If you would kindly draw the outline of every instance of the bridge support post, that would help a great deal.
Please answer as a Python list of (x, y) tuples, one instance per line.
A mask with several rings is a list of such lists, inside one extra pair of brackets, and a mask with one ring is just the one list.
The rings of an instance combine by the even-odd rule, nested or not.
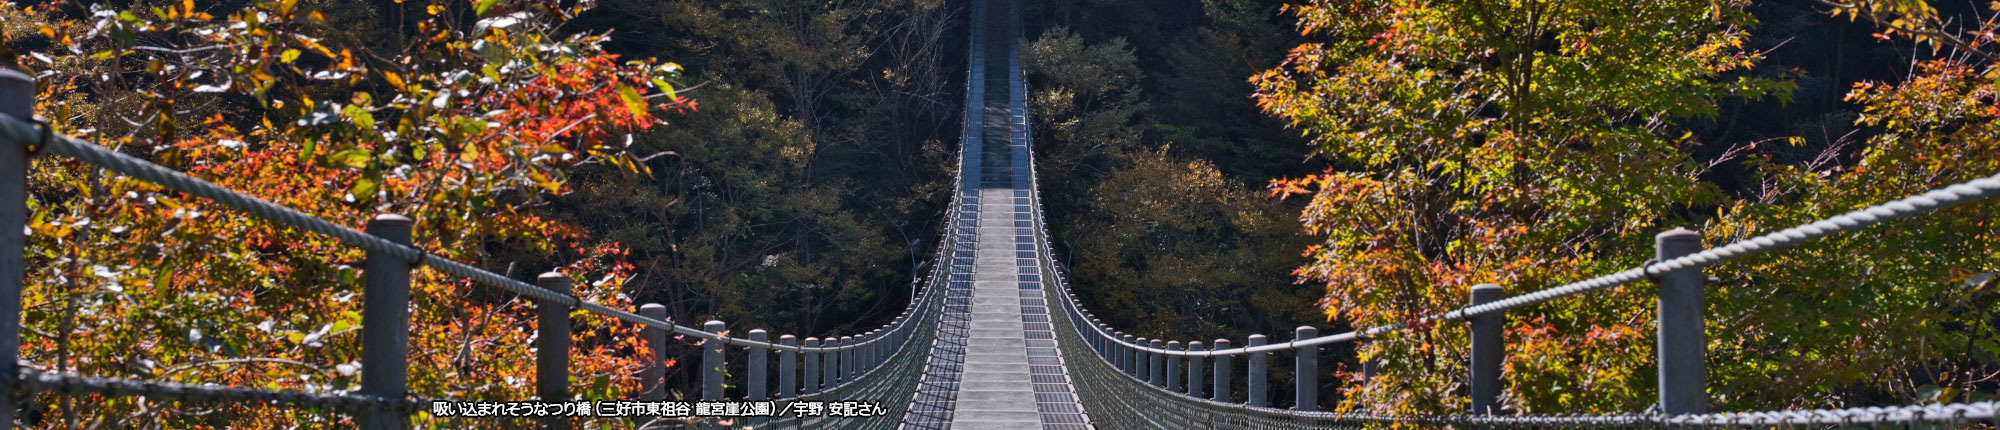
[[(1705, 275), (1701, 266), (1694, 266), (1660, 274), (1655, 279), (1658, 285), (1658, 339), (1656, 348), (1659, 372), (1659, 404), (1665, 414), (1694, 414), (1707, 412), (1705, 353)], [(1702, 249), (1700, 234), (1683, 227), (1656, 235), (1656, 261), (1667, 261), (1698, 252)]]
[[(756, 346), (747, 347), (746, 368), (746, 399), (753, 401), (767, 400), (769, 395), (768, 384), (768, 349)], [(768, 331), (761, 329), (755, 329), (748, 333), (749, 340), (759, 342), (768, 342)]]
[[(652, 357), (646, 363), (640, 374), (640, 384), (642, 392), (642, 400), (655, 401), (664, 400), (666, 392), (664, 383), (665, 373), (664, 361), (667, 355), (667, 330), (654, 327), (647, 326), (641, 328), (641, 337), (647, 349), (652, 352)], [(657, 303), (649, 303), (639, 307), (639, 313), (642, 317), (664, 321), (668, 315), (666, 307)]]
[[(568, 385), (571, 322), (569, 318), (570, 306), (541, 300), (537, 305), (537, 368), (536, 377), (537, 395), (542, 402), (561, 402), (570, 400)], [(566, 295), (571, 294), (571, 280), (565, 275), (554, 272), (540, 274), (536, 284), (542, 288)], [(551, 416), (541, 419), (544, 428), (568, 428), (568, 418)]]
[[(839, 384), (841, 373), (840, 366), (841, 356), (841, 350), (833, 350), (823, 353), (823, 368), (821, 373), (822, 379), (822, 391), (830, 390)], [(823, 340), (822, 346), (828, 348), (834, 348), (841, 345), (841, 339), (830, 337)]]
[[(1170, 391), (1182, 391), (1181, 378), (1181, 356), (1169, 354), (1166, 358), (1166, 365), (1164, 369), (1166, 374), (1165, 381), (1165, 387)], [(1166, 350), (1173, 352), (1178, 352), (1183, 351), (1183, 345), (1178, 341), (1171, 341), (1167, 343)]]
[[(701, 344), (703, 351), (703, 357), (701, 362), (702, 372), (702, 395), (701, 400), (722, 400), (724, 396), (723, 387), (724, 371), (726, 367), (726, 357), (727, 343), (720, 338), (703, 340)], [(711, 320), (704, 323), (703, 330), (710, 333), (720, 334), (726, 330), (726, 322)]]
[[(1094, 332), (1095, 335), (1090, 337), (1093, 347), (1100, 356), (1108, 356), (1105, 345), (1108, 343), (1102, 334), (1104, 332)], [(1098, 318), (1090, 317), (1090, 324), (1094, 327), (1102, 329), (1104, 326)]]
[[(1232, 356), (1228, 355), (1216, 355), (1214, 369), (1214, 386), (1211, 392), (1211, 399), (1218, 402), (1228, 403), (1232, 401), (1232, 387), (1231, 379), (1233, 371)], [(1226, 339), (1215, 339), (1212, 350), (1223, 350), (1230, 349), (1231, 345), (1230, 341)]]
[[(1204, 398), (1204, 389), (1203, 384), (1205, 371), (1204, 364), (1204, 357), (1196, 355), (1189, 357), (1186, 380), (1186, 392), (1188, 396), (1196, 398)], [(1190, 341), (1187, 345), (1186, 350), (1192, 352), (1205, 351), (1203, 343), (1199, 341)]]
[[(1164, 376), (1166, 373), (1164, 363), (1165, 353), (1149, 353), (1149, 364), (1147, 368), (1150, 375), (1148, 379), (1153, 385), (1161, 387), (1166, 387)], [(1150, 341), (1150, 347), (1155, 350), (1160, 350), (1165, 348), (1164, 343), (1159, 339), (1154, 339)]]
[[(21, 320), (21, 294), (24, 286), (26, 233), (26, 187), (30, 163), (27, 142), (0, 142), (0, 368), (5, 374), (0, 376), (0, 424), (10, 428), (15, 419), (15, 409), (22, 401), (14, 394), (17, 380)], [(37, 87), (34, 78), (23, 72), (8, 68), (0, 68), (0, 114), (24, 121), (32, 120)]]
[[(1294, 410), (1303, 411), (1316, 411), (1318, 404), (1318, 369), (1317, 365), (1319, 348), (1315, 346), (1308, 346), (1295, 349), (1295, 405)], [(1316, 328), (1309, 326), (1302, 326), (1295, 329), (1295, 341), (1302, 341), (1318, 337)]]
[(1123, 345), (1137, 345), (1136, 339), (1131, 335), (1118, 332), (1114, 334), (1119, 336), (1123, 344), (1116, 345), (1116, 350), (1114, 362), (1119, 364), (1120, 370), (1130, 375), (1136, 376), (1138, 375), (1134, 358), (1135, 354), (1133, 350)]
[(1151, 354), (1143, 349), (1151, 344), (1148, 338), (1141, 337), (1136, 339), (1134, 351), (1134, 363), (1135, 371), (1134, 376), (1142, 381), (1150, 383), (1151, 374), (1150, 370)]
[[(1252, 352), (1248, 359), (1248, 374), (1246, 379), (1247, 397), (1247, 402), (1250, 406), (1261, 407), (1268, 407), (1268, 366), (1269, 352)], [(1249, 337), (1245, 347), (1251, 347), (1264, 346), (1267, 342), (1266, 336), (1259, 334), (1254, 334)]]
[(809, 349), (804, 352), (803, 379), (803, 396), (820, 393), (820, 371), (822, 367), (820, 361), (822, 353), (812, 349), (821, 348), (822, 342), (819, 338), (809, 337), (803, 341), (802, 348)]
[[(368, 252), (364, 259), (364, 282), (362, 322), (362, 383), (361, 394), (387, 399), (399, 400), (406, 398), (408, 361), (410, 261), (384, 253)], [(405, 246), (411, 243), (413, 221), (400, 215), (380, 214), (366, 224), (366, 233)], [(386, 411), (370, 410), (360, 419), (363, 427), (373, 429), (401, 429), (409, 427), (407, 417)]]
[[(1491, 415), (1498, 411), (1499, 405), (1498, 401), (1501, 390), (1501, 366), (1504, 355), (1503, 327), (1505, 320), (1504, 313), (1491, 313), (1472, 317), (1469, 322), (1471, 327), (1470, 372), (1471, 415)], [(1472, 287), (1470, 294), (1471, 305), (1477, 306), (1504, 299), (1504, 293), (1500, 286), (1492, 284), (1482, 284)]]
[(865, 355), (863, 360), (860, 373), (866, 373), (877, 365), (879, 357), (880, 346), (884, 343), (876, 341), (880, 338), (880, 330), (875, 330), (869, 332), (866, 338), (869, 342), (867, 347), (862, 351)]
[[(798, 376), (797, 352), (786, 350), (779, 352), (779, 371), (778, 375), (779, 383), (777, 398), (793, 398), (797, 396)], [(778, 343), (783, 346), (798, 346), (797, 337), (788, 334), (780, 336)]]
[(842, 383), (851, 382), (858, 376), (859, 363), (858, 356), (859, 345), (857, 337), (852, 336), (843, 336), (841, 339), (843, 345), (849, 348), (843, 351), (841, 361), (843, 373)]

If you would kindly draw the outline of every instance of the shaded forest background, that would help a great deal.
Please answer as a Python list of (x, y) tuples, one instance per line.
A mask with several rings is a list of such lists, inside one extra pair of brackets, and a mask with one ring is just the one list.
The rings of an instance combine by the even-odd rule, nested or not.
[[(688, 95), (701, 103), (673, 129), (637, 137), (639, 152), (673, 151), (653, 165), (654, 178), (607, 174), (578, 177), (578, 193), (559, 199), (557, 212), (631, 248), (639, 275), (631, 282), (639, 300), (665, 303), (681, 322), (712, 319), (806, 336), (853, 332), (882, 324), (907, 304), (911, 275), (931, 262), (954, 155), (963, 93), (966, 5), (942, 1), (859, 1), (800, 4), (782, 1), (659, 2), (609, 1), (574, 24), (614, 32), (606, 50), (627, 55), (675, 59), (690, 70)], [(1023, 47), (1030, 80), (1033, 128), (1058, 257), (1071, 267), (1079, 290), (1108, 321), (1135, 332), (1235, 338), (1325, 321), (1313, 307), (1320, 291), (1292, 283), (1290, 272), (1300, 261), (1285, 257), (1306, 243), (1296, 232), (1296, 206), (1266, 196), (1264, 181), (1319, 170), (1299, 136), (1258, 111), (1245, 77), (1277, 62), (1291, 38), (1275, 2), (1189, 1), (1166, 5), (1153, 2), (1024, 2), (1028, 35)]]

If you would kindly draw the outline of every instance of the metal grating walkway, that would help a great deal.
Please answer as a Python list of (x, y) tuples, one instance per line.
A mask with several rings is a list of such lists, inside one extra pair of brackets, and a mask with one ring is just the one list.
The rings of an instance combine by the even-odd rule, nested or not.
[(1035, 207), (1025, 103), (1025, 85), (1017, 57), (1020, 49), (1021, 17), (1016, 0), (975, 0), (971, 8), (971, 56), (956, 205), (957, 217), (952, 223), (952, 250), (945, 313), (929, 363), (904, 421), (905, 428), (1010, 429), (1030, 428), (1091, 429), (1066, 372), (1053, 329), (1043, 266), (1037, 258)]

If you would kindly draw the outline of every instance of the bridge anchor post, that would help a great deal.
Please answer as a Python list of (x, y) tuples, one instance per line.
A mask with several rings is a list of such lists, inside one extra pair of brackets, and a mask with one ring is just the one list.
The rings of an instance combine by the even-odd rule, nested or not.
[[(780, 351), (779, 356), (779, 386), (777, 398), (793, 398), (798, 395), (797, 386), (798, 372), (797, 351)], [(783, 346), (798, 346), (797, 337), (788, 334), (780, 336), (778, 343)]]
[(853, 336), (843, 336), (841, 339), (842, 345), (849, 347), (842, 352), (841, 362), (843, 373), (842, 383), (852, 382), (858, 375), (859, 366), (858, 365), (858, 345), (857, 338)]
[[(1167, 373), (1164, 364), (1166, 354), (1162, 353), (1149, 353), (1149, 364), (1147, 368), (1150, 373), (1149, 381), (1155, 386), (1164, 387), (1166, 386), (1164, 375)], [(1150, 345), (1151, 349), (1160, 350), (1165, 348), (1164, 343), (1159, 339), (1152, 339)]]
[[(1303, 411), (1316, 411), (1318, 404), (1318, 370), (1317, 365), (1319, 348), (1315, 346), (1307, 346), (1294, 349), (1295, 357), (1295, 405), (1294, 410)], [(1318, 337), (1316, 328), (1309, 326), (1302, 326), (1295, 329), (1295, 341), (1303, 341)]]
[[(1247, 397), (1247, 402), (1250, 406), (1259, 407), (1268, 407), (1268, 352), (1252, 352), (1248, 360), (1248, 374), (1246, 379)], [(1249, 336), (1246, 347), (1256, 347), (1266, 345), (1267, 337), (1259, 333)]]
[[(362, 323), (361, 394), (399, 401), (407, 396), (409, 319), (409, 291), (411, 262), (386, 253), (368, 252), (364, 259), (364, 281)], [(411, 243), (413, 221), (396, 214), (380, 214), (367, 223), (365, 230), (370, 235), (406, 246)], [(371, 409), (360, 418), (362, 427), (372, 429), (408, 429), (408, 418), (399, 413)]]
[[(539, 400), (546, 402), (560, 402), (569, 400), (568, 379), (570, 336), (569, 306), (544, 300), (537, 302), (537, 332), (536, 383)], [(571, 280), (565, 275), (554, 272), (540, 274), (537, 281), (539, 287), (568, 296), (571, 292)], [(566, 417), (551, 416), (541, 419), (544, 429), (570, 428)]]
[(808, 350), (804, 352), (803, 379), (803, 395), (811, 395), (820, 393), (820, 374), (821, 367), (820, 358), (822, 354), (816, 349), (821, 347), (822, 341), (815, 337), (808, 337), (803, 342), (802, 347)]
[[(1196, 355), (1188, 358), (1186, 382), (1187, 396), (1201, 399), (1204, 395), (1203, 381), (1204, 377), (1204, 357)], [(1186, 350), (1192, 352), (1204, 351), (1204, 344), (1199, 341), (1190, 341), (1187, 345)]]
[[(1213, 388), (1211, 392), (1211, 399), (1218, 402), (1228, 403), (1232, 401), (1232, 385), (1231, 380), (1233, 369), (1231, 355), (1217, 355), (1215, 359)], [(1215, 339), (1212, 349), (1217, 351), (1230, 349), (1231, 345), (1230, 341), (1226, 339)]]
[[(753, 346), (747, 348), (746, 367), (746, 400), (759, 401), (768, 400), (768, 349), (761, 347)], [(748, 333), (749, 340), (759, 342), (768, 342), (768, 332), (762, 329), (754, 329)]]
[[(666, 374), (664, 362), (667, 356), (667, 330), (655, 327), (647, 326), (641, 328), (641, 338), (652, 355), (641, 372), (640, 385), (642, 392), (642, 400), (655, 401), (665, 400), (666, 391), (664, 381)], [(649, 303), (639, 307), (639, 313), (642, 317), (664, 321), (667, 317), (667, 309), (663, 304)]]
[(1130, 375), (1137, 376), (1138, 374), (1134, 358), (1136, 355), (1135, 351), (1122, 345), (1137, 345), (1136, 340), (1133, 336), (1122, 332), (1116, 333), (1124, 343), (1117, 346), (1115, 356), (1117, 357), (1114, 361), (1120, 365), (1121, 370)]
[[(1471, 377), (1469, 385), (1471, 397), (1471, 415), (1492, 415), (1500, 409), (1498, 401), (1501, 390), (1501, 365), (1504, 358), (1504, 314), (1495, 312), (1472, 317), (1469, 322), (1471, 327), (1470, 364)], [(1482, 284), (1472, 287), (1470, 294), (1471, 305), (1477, 306), (1504, 299), (1504, 293), (1500, 286), (1492, 284)]]
[[(719, 338), (703, 340), (701, 344), (704, 351), (701, 363), (702, 371), (702, 400), (722, 400), (724, 396), (723, 389), (723, 375), (726, 364), (726, 352), (727, 344)], [(712, 320), (704, 323), (703, 331), (720, 334), (726, 330), (726, 322)]]
[[(822, 391), (830, 390), (839, 385), (842, 372), (840, 366), (842, 351), (836, 349), (831, 351), (827, 351), (822, 354), (822, 367), (821, 377)], [(841, 338), (829, 337), (822, 340), (822, 348), (836, 348), (842, 345)]]
[[(1666, 414), (1694, 414), (1707, 412), (1705, 356), (1705, 307), (1704, 303), (1705, 277), (1702, 266), (1692, 266), (1659, 274), (1655, 280), (1658, 285), (1658, 337), (1656, 350), (1658, 363), (1660, 407)], [(1684, 228), (1678, 228), (1656, 235), (1656, 261), (1664, 262), (1701, 251), (1701, 234)]]
[[(15, 419), (15, 408), (21, 404), (21, 399), (14, 394), (17, 381), (21, 321), (21, 295), (24, 285), (26, 232), (26, 187), (30, 163), (27, 142), (0, 142), (0, 370), (4, 370), (4, 375), (0, 375), (0, 422), (10, 427)], [(20, 71), (8, 68), (0, 68), (0, 114), (24, 121), (32, 120), (37, 87), (33, 77)]]

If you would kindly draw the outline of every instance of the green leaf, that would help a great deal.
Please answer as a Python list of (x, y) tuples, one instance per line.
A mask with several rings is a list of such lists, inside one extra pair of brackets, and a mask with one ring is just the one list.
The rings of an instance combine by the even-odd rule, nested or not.
[(365, 167), (368, 162), (371, 158), (371, 154), (364, 150), (356, 148), (343, 151), (334, 154), (330, 156), (330, 160), (333, 164), (354, 168)]
[(678, 99), (677, 92), (673, 85), (663, 79), (658, 78), (654, 78), (650, 81), (656, 88), (666, 94), (671, 98)]
[(367, 178), (360, 178), (349, 191), (358, 200), (365, 200), (375, 195), (378, 188), (377, 182)]
[(636, 90), (623, 84), (618, 84), (617, 90), (626, 107), (636, 116), (643, 117), (648, 116), (646, 103)]
[(359, 129), (366, 130), (373, 129), (376, 124), (374, 119), (369, 111), (357, 105), (349, 105), (341, 110), (342, 115), (351, 119)]
[(306, 139), (300, 152), (300, 158), (301, 162), (311, 160), (314, 155), (315, 155), (317, 147), (317, 139)]
[(174, 272), (171, 263), (165, 263), (155, 269), (155, 276), (153, 280), (153, 284), (154, 288), (164, 290), (169, 286), (171, 276)]
[(487, 10), (496, 4), (499, 0), (479, 0), (475, 5), (475, 14), (483, 16)]

